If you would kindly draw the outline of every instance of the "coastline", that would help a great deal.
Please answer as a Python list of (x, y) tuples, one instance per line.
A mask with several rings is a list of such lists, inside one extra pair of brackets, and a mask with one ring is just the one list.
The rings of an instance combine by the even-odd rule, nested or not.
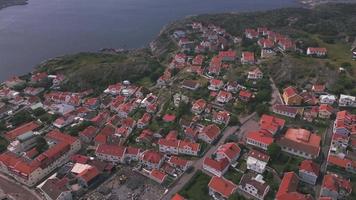
[(351, 3), (356, 3), (356, 0), (298, 0), (298, 1), (303, 7), (308, 8), (313, 8), (320, 5), (324, 4), (333, 3), (348, 3), (353, 4)]

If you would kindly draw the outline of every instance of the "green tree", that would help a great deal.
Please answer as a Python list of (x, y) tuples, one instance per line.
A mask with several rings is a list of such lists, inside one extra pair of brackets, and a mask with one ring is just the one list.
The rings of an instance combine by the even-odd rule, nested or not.
[(272, 143), (272, 144), (268, 146), (267, 151), (267, 152), (273, 161), (274, 159), (275, 161), (276, 157), (277, 159), (281, 151), (281, 147), (277, 144), (276, 143)]
[(15, 114), (11, 120), (10, 120), (13, 125), (16, 126), (17, 126), (24, 123), (32, 121), (33, 119), (30, 113), (24, 110), (22, 111), (21, 111)]
[(36, 150), (40, 153), (44, 152), (45, 151), (49, 148), (47, 141), (42, 137), (38, 137), (40, 138), (37, 138)]
[(33, 114), (37, 117), (38, 117), (46, 113), (46, 112), (43, 108), (39, 107), (40, 108), (36, 108), (33, 112)]
[(259, 116), (260, 116), (269, 112), (269, 108), (267, 104), (258, 104), (256, 108), (256, 111)]

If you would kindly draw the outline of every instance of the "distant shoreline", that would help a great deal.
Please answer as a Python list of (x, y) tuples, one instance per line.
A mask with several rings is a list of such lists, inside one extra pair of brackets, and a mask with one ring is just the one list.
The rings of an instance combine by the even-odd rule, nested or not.
[(329, 3), (356, 3), (356, 0), (298, 0), (300, 4), (304, 6), (304, 7), (311, 8), (312, 8), (319, 5)]
[(19, 5), (24, 5), (28, 4), (28, 0), (0, 0), (0, 10), (8, 7)]

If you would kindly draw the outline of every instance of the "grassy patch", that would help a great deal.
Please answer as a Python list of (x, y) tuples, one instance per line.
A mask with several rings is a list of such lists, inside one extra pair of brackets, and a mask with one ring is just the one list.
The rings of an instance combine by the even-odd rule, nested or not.
[(224, 177), (229, 180), (236, 184), (239, 184), (241, 178), (243, 174), (235, 170), (236, 169), (229, 168), (229, 170), (225, 173)]
[(191, 179), (183, 188), (183, 189), (178, 193), (185, 197), (191, 200), (198, 200), (205, 199), (207, 200), (212, 198), (209, 195), (208, 188), (208, 184), (211, 178), (207, 175), (205, 174), (201, 171), (197, 171), (193, 177)]

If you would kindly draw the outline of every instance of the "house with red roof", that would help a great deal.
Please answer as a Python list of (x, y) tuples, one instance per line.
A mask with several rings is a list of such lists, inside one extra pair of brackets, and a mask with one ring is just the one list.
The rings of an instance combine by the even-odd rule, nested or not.
[(220, 90), (216, 98), (216, 100), (219, 104), (220, 103), (224, 104), (229, 102), (232, 98), (232, 94), (229, 92), (222, 90)]
[(48, 74), (45, 72), (40, 72), (33, 74), (31, 77), (31, 82), (34, 83), (40, 82), (44, 80), (48, 77)]
[(104, 144), (105, 144), (109, 141), (110, 137), (111, 136), (115, 134), (115, 129), (116, 131), (115, 127), (112, 126), (108, 124), (104, 126), (95, 137), (94, 139), (95, 145)]
[(144, 113), (142, 117), (137, 121), (137, 128), (141, 128), (140, 129), (144, 128), (149, 124), (151, 119), (151, 115), (148, 113)]
[(318, 157), (320, 152), (320, 146), (321, 138), (319, 135), (311, 133), (311, 132), (305, 129), (299, 128), (298, 129), (294, 128), (289, 128), (286, 132), (284, 136), (277, 142), (281, 146), (281, 150), (288, 153), (308, 159), (314, 159)]
[(292, 118), (295, 118), (300, 112), (300, 110), (304, 110), (299, 108), (286, 105), (280, 104), (276, 104), (272, 106), (272, 111), (277, 114)]
[(106, 111), (102, 111), (104, 112), (101, 112), (93, 118), (90, 120), (95, 126), (100, 127), (104, 125), (106, 123), (110, 116), (110, 113)]
[(38, 183), (41, 180), (55, 169), (68, 161), (70, 157), (80, 150), (81, 146), (81, 142), (77, 139), (69, 135), (61, 133), (57, 130), (53, 130), (46, 134), (45, 138), (47, 142), (53, 144), (45, 151), (30, 161), (21, 155), (8, 151), (0, 154), (0, 171), (12, 177), (19, 182), (31, 187)]
[(91, 109), (97, 109), (100, 104), (100, 102), (98, 98), (88, 98), (84, 100), (83, 105), (83, 106), (88, 108)]
[(259, 34), (255, 29), (245, 29), (245, 30), (244, 34), (245, 32), (245, 37), (249, 39), (254, 39), (258, 38)]
[(200, 150), (200, 144), (182, 140), (172, 139), (167, 139), (167, 137), (164, 139), (160, 139), (158, 142), (159, 147), (159, 151), (163, 153), (176, 155), (181, 154), (188, 155), (197, 156)]
[(312, 88), (312, 92), (317, 93), (321, 93), (325, 92), (326, 87), (325, 84), (313, 84)]
[(166, 154), (172, 154), (177, 155), (179, 154), (178, 147), (180, 140), (175, 140), (163, 139), (159, 139), (158, 143), (159, 147), (159, 151)]
[(235, 162), (238, 158), (240, 156), (241, 150), (239, 146), (236, 143), (230, 142), (229, 143), (223, 144), (219, 146), (217, 150), (216, 150), (214, 154), (215, 154), (215, 159), (219, 161), (220, 160), (226, 158), (228, 159), (230, 163)]
[(266, 38), (262, 38), (258, 40), (257, 43), (262, 49), (273, 49), (274, 45), (274, 42), (270, 39)]
[(251, 80), (255, 80), (262, 79), (263, 77), (263, 72), (258, 68), (254, 68), (254, 69), (248, 72), (248, 74), (247, 78)]
[(197, 66), (202, 66), (204, 60), (204, 56), (202, 55), (197, 55), (197, 57), (196, 55), (192, 61), (192, 65)]
[(79, 133), (79, 137), (81, 140), (82, 141), (86, 143), (89, 143), (94, 139), (98, 132), (98, 129), (96, 127), (92, 126), (88, 126), (88, 127), (84, 129), (84, 130)]
[(344, 199), (350, 195), (352, 191), (352, 186), (351, 181), (338, 175), (333, 173), (330, 173), (325, 175), (321, 186), (320, 197), (330, 197), (334, 200), (340, 199)]
[(221, 80), (217, 79), (212, 79), (209, 81), (210, 85), (209, 84), (208, 89), (214, 91), (218, 91), (223, 88), (224, 84), (225, 83)]
[(211, 60), (209, 64), (208, 71), (210, 75), (219, 75), (221, 69), (222, 63), (222, 59), (218, 56), (214, 56)]
[(5, 134), (6, 139), (10, 140), (10, 141), (14, 140), (19, 136), (23, 134), (28, 132), (32, 132), (41, 126), (40, 125), (38, 122), (33, 121), (28, 123), (27, 123), (20, 126), (6, 133)]
[(228, 125), (228, 124), (230, 120), (230, 113), (226, 111), (223, 110), (223, 111), (214, 112), (213, 115), (212, 121), (215, 123), (219, 124), (223, 124)]
[(141, 153), (141, 149), (139, 148), (128, 146), (127, 148), (126, 146), (125, 159), (125, 160), (132, 161), (138, 161), (140, 153)]
[(164, 156), (160, 153), (153, 150), (147, 150), (143, 152), (139, 155), (139, 160), (141, 164), (143, 164), (146, 168), (151, 169), (159, 169), (161, 165), (162, 165), (164, 160)]
[(331, 105), (327, 104), (321, 104), (319, 107), (318, 117), (324, 119), (330, 119), (330, 117), (333, 113), (334, 109)]
[(223, 176), (228, 169), (230, 164), (229, 160), (226, 158), (222, 158), (224, 159), (217, 160), (207, 157), (206, 157), (203, 162), (203, 169), (208, 172), (214, 175), (219, 177)]
[(193, 103), (191, 111), (195, 114), (201, 114), (205, 109), (207, 105), (207, 102), (203, 99), (199, 99), (197, 100)]
[(296, 47), (295, 42), (294, 43), (291, 39), (284, 37), (282, 37), (278, 39), (278, 43), (280, 50), (285, 51), (295, 51)]
[(98, 159), (104, 161), (114, 163), (112, 164), (124, 163), (124, 160), (126, 148), (121, 146), (116, 145), (100, 144), (99, 144), (96, 149), (95, 154)]
[(80, 173), (77, 176), (77, 177), (79, 184), (85, 187), (87, 187), (91, 185), (100, 174), (100, 172), (95, 166), (91, 166), (90, 168), (84, 170)]
[(165, 114), (162, 119), (164, 122), (169, 122), (167, 123), (174, 122), (176, 120), (176, 116), (173, 114)]
[(263, 130), (267, 131), (273, 135), (275, 135), (275, 134), (283, 129), (285, 124), (285, 120), (271, 115), (263, 114), (260, 119), (259, 124), (260, 128)]
[(232, 50), (229, 50), (225, 51), (220, 51), (218, 56), (223, 60), (221, 61), (229, 61), (227, 62), (235, 61), (237, 56), (236, 57), (236, 52)]
[(236, 185), (232, 182), (222, 177), (214, 176), (213, 176), (208, 185), (209, 189), (209, 194), (215, 199), (228, 199), (232, 194), (236, 192), (237, 188), (237, 185)]
[(267, 150), (268, 146), (271, 145), (274, 141), (272, 134), (264, 130), (259, 130), (257, 131), (252, 131), (247, 133), (246, 136), (246, 143), (249, 145), (265, 150)]
[(308, 47), (307, 50), (306, 54), (310, 56), (323, 57), (327, 55), (327, 49), (323, 47)]
[(291, 86), (289, 86), (283, 90), (283, 92), (282, 96), (284, 101), (286, 105), (301, 105), (303, 98), (299, 95), (297, 89)]
[(290, 200), (294, 199), (299, 200), (313, 200), (312, 196), (308, 194), (303, 194), (297, 191), (299, 180), (298, 176), (293, 172), (285, 172), (284, 175), (279, 187), (278, 191), (275, 198), (277, 200)]
[(250, 91), (246, 90), (241, 90), (239, 93), (239, 99), (244, 102), (249, 102), (251, 99), (253, 95)]
[(193, 156), (198, 156), (199, 153), (201, 148), (199, 143), (190, 142), (190, 141), (181, 140), (179, 141), (178, 150), (179, 154), (181, 154)]
[(119, 95), (124, 86), (120, 83), (115, 83), (117, 84), (109, 85), (108, 87), (105, 91), (104, 89), (104, 93), (107, 93), (113, 95)]
[(21, 85), (25, 83), (25, 81), (16, 76), (14, 76), (4, 82), (6, 86), (10, 88), (14, 88), (16, 86)]
[(205, 126), (202, 130), (198, 135), (198, 138), (202, 140), (207, 143), (211, 144), (213, 142), (217, 139), (221, 132), (220, 128), (214, 124), (210, 124), (212, 125)]
[(246, 159), (247, 169), (248, 169), (256, 172), (260, 174), (263, 174), (269, 161), (270, 157), (269, 155), (260, 151), (252, 149), (248, 154), (247, 161)]
[(173, 200), (187, 200), (185, 198), (177, 193), (170, 199)]
[(162, 184), (165, 180), (167, 178), (167, 174), (166, 174), (163, 172), (157, 169), (153, 169), (150, 173), (149, 176), (151, 179), (159, 183), (160, 184)]
[(320, 170), (320, 166), (311, 160), (303, 160), (300, 165), (299, 168), (299, 172), (298, 174), (301, 181), (308, 183), (312, 185), (315, 185), (317, 180), (319, 176)]
[(182, 83), (182, 86), (181, 87), (186, 89), (194, 91), (198, 89), (200, 87), (200, 83), (196, 80), (186, 80), (188, 79), (184, 80)]
[(44, 89), (43, 87), (35, 87), (37, 88), (33, 87), (27, 87), (24, 89), (24, 93), (28, 95), (35, 96), (36, 96), (45, 90)]
[(244, 51), (243, 53), (242, 51), (241, 62), (243, 64), (254, 64), (255, 62), (255, 57), (253, 52)]
[(129, 102), (126, 103), (120, 104), (117, 109), (116, 111), (117, 111), (119, 116), (123, 118), (127, 118), (130, 113), (135, 109), (138, 107), (133, 104), (135, 103)]
[(144, 129), (140, 134), (135, 140), (137, 141), (135, 142), (142, 143), (151, 143), (153, 139), (153, 135), (154, 133), (149, 129)]
[(167, 162), (168, 164), (175, 168), (178, 168), (184, 171), (188, 169), (192, 164), (192, 161), (187, 160), (177, 156), (173, 156), (169, 157), (169, 158)]

